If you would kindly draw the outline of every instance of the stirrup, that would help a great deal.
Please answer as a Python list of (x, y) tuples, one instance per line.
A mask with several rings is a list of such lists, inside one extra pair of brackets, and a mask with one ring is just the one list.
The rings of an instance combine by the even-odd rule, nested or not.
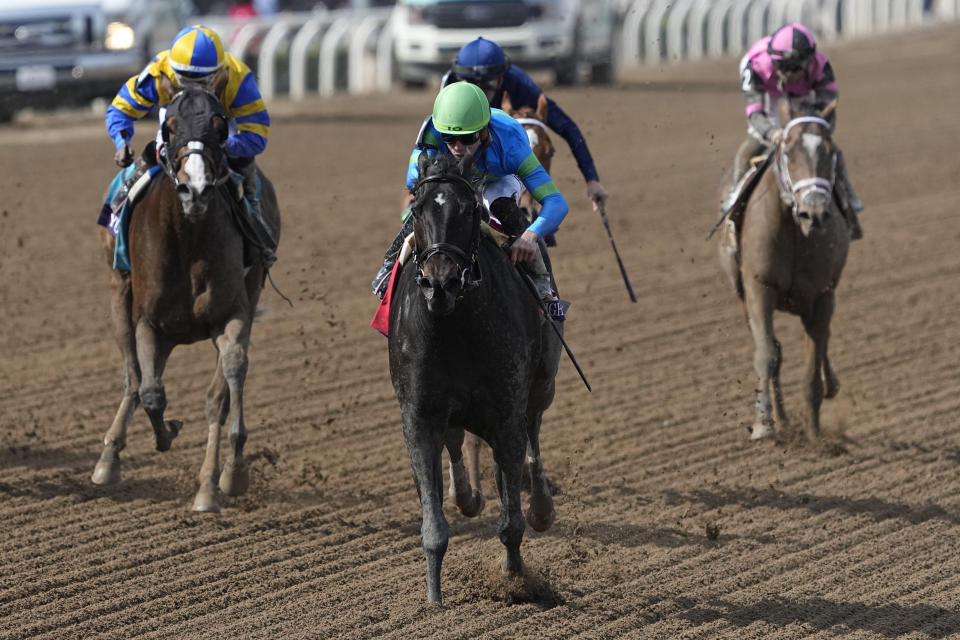
[(371, 289), (372, 293), (382, 300), (386, 292), (393, 269), (395, 263), (391, 261), (385, 260), (383, 264), (371, 283)]

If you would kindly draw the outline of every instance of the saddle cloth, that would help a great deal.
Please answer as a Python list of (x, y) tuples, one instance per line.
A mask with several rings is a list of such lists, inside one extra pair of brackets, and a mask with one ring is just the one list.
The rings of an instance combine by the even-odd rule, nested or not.
[(131, 165), (119, 171), (112, 181), (108, 189), (105, 201), (98, 216), (97, 223), (111, 231), (116, 240), (115, 245), (113, 268), (122, 271), (130, 271), (130, 263), (127, 238), (129, 226), (130, 212), (135, 204), (139, 199), (145, 188), (162, 169), (159, 165), (151, 166), (123, 196), (119, 195), (125, 184), (135, 169), (135, 165)]

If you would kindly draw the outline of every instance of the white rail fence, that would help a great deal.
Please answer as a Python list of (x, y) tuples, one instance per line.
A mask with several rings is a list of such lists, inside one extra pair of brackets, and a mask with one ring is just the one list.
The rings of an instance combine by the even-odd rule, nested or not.
[[(755, 41), (787, 22), (803, 22), (821, 39), (828, 40), (910, 28), (928, 22), (960, 19), (960, 0), (618, 0), (620, 13), (618, 63), (625, 66), (740, 55)], [(358, 94), (388, 91), (394, 82), (393, 37), (390, 7), (369, 9), (285, 13), (240, 21), (214, 15), (194, 18), (218, 31), (231, 52), (255, 67), (264, 98), (286, 93), (293, 99), (301, 99), (310, 94), (328, 96), (341, 91)]]
[(754, 42), (787, 22), (801, 22), (811, 28), (818, 37), (827, 40), (900, 30), (934, 21), (952, 20), (960, 17), (960, 0), (621, 0), (622, 21), (620, 51), (620, 62), (625, 65), (740, 55)]

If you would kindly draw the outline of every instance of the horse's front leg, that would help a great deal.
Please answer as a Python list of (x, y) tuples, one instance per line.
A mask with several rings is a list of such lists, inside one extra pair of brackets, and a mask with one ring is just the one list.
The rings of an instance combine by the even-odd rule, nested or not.
[[(243, 450), (247, 437), (243, 411), (243, 395), (245, 380), (248, 368), (248, 349), (250, 330), (250, 321), (236, 318), (227, 323), (223, 334), (217, 338), (223, 374), (229, 391), (230, 439), (230, 454), (226, 457), (219, 481), (220, 490), (226, 495), (237, 496), (245, 494), (249, 487), (249, 469), (243, 457)], [(217, 439), (219, 439), (219, 428), (217, 428)]]
[(448, 490), (462, 514), (467, 517), (477, 517), (485, 507), (485, 499), (480, 488), (479, 457), (479, 450), (482, 444), (481, 439), (473, 433), (465, 432), (461, 429), (450, 429), (447, 433), (446, 445), (450, 459), (449, 466), (450, 485)]
[(782, 411), (779, 383), (779, 373), (781, 361), (781, 347), (774, 334), (773, 319), (776, 294), (772, 289), (755, 281), (745, 292), (745, 302), (750, 329), (754, 342), (754, 367), (758, 382), (755, 406), (756, 414), (755, 421), (751, 429), (751, 439), (760, 439), (775, 436), (774, 420), (772, 415), (771, 386), (777, 396), (778, 412)]
[(204, 461), (199, 475), (200, 486), (193, 503), (193, 510), (203, 512), (219, 512), (220, 504), (217, 496), (216, 483), (219, 472), (219, 449), (221, 429), (229, 412), (229, 400), (230, 396), (226, 380), (223, 374), (222, 359), (218, 348), (216, 369), (206, 394), (206, 413), (208, 429), (208, 439)]
[(123, 361), (123, 393), (121, 401), (112, 423), (104, 437), (104, 448), (92, 475), (92, 482), (99, 485), (117, 484), (121, 478), (119, 453), (125, 448), (127, 427), (131, 418), (139, 403), (140, 368), (136, 356), (136, 345), (130, 314), (131, 300), (130, 275), (112, 269), (110, 278), (111, 298), (111, 314), (116, 339)]
[(403, 435), (409, 458), (413, 476), (420, 500), (422, 512), (421, 541), (427, 564), (427, 581), (428, 601), (438, 605), (442, 605), (441, 579), (440, 581), (442, 562), (449, 542), (449, 527), (442, 510), (443, 489), (442, 484), (443, 476), (441, 454), (443, 442), (440, 433), (425, 422), (409, 415), (405, 410), (403, 418)]
[(806, 388), (805, 396), (807, 408), (807, 436), (812, 442), (820, 436), (820, 425), (819, 414), (824, 396), (824, 388), (821, 371), (827, 363), (827, 353), (831, 320), (835, 303), (833, 291), (828, 291), (818, 298), (810, 315), (803, 318), (803, 323), (808, 339), (808, 360), (805, 374)]
[(514, 416), (503, 423), (503, 428), (495, 443), (492, 443), (495, 466), (494, 470), (498, 492), (501, 500), (501, 510), (498, 520), (499, 537), (505, 548), (505, 554), (501, 563), (502, 572), (506, 575), (515, 577), (523, 574), (523, 563), (520, 550), (525, 524), (521, 506), (521, 491), (523, 459), (526, 448), (526, 434), (524, 430), (522, 416)]
[(141, 319), (136, 325), (136, 349), (142, 377), (139, 388), (140, 400), (151, 422), (154, 432), (156, 449), (161, 452), (169, 450), (172, 442), (179, 432), (182, 422), (175, 420), (164, 420), (164, 413), (167, 403), (164, 386), (162, 382), (162, 375), (173, 346), (168, 340), (160, 339), (153, 328), (146, 320)]

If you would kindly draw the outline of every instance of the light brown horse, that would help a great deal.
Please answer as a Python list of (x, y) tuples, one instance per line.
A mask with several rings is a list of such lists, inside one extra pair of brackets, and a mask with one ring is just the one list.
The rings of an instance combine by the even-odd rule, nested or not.
[[(502, 104), (502, 109), (517, 120), (527, 132), (531, 150), (545, 170), (549, 174), (551, 169), (552, 159), (556, 151), (555, 147), (550, 137), (546, 123), (547, 119), (548, 105), (545, 94), (541, 94), (536, 107), (524, 106), (517, 108), (512, 105), (508, 94), (504, 93)], [(536, 216), (539, 205), (529, 192), (525, 190), (520, 201), (520, 206), (526, 209), (532, 218)]]
[(785, 122), (782, 141), (773, 149), (774, 160), (748, 199), (741, 226), (739, 251), (735, 251), (729, 228), (720, 234), (719, 255), (723, 269), (741, 298), (754, 343), (754, 366), (758, 380), (755, 422), (750, 430), (752, 440), (776, 436), (773, 406), (778, 423), (787, 424), (780, 383), (781, 347), (774, 334), (774, 310), (786, 311), (800, 317), (807, 335), (808, 362), (805, 375), (806, 431), (810, 441), (820, 437), (819, 412), (823, 399), (836, 396), (840, 384), (827, 352), (836, 290), (846, 259), (850, 239), (848, 227), (834, 198), (836, 152), (828, 120), (836, 106), (835, 101), (815, 115), (800, 115), (781, 109), (781, 122)]
[[(182, 423), (164, 419), (166, 396), (161, 377), (171, 351), (177, 345), (210, 339), (217, 350), (216, 370), (206, 393), (207, 447), (193, 510), (217, 513), (220, 508), (217, 492), (221, 427), (230, 415), (230, 450), (219, 478), (220, 491), (230, 496), (242, 495), (249, 487), (249, 471), (242, 454), (247, 435), (243, 413), (243, 390), (248, 364), (247, 352), (254, 315), (267, 273), (259, 259), (245, 259), (245, 242), (232, 215), (238, 204), (227, 169), (223, 145), (228, 135), (226, 115), (218, 97), (204, 87), (187, 87), (170, 102), (163, 128), (167, 159), (163, 166), (167, 175), (154, 180), (132, 214), (129, 226), (130, 273), (112, 270), (114, 239), (109, 230), (100, 231), (106, 256), (111, 268), (111, 315), (124, 366), (124, 391), (118, 411), (104, 438), (104, 449), (92, 475), (92, 482), (103, 485), (120, 481), (120, 453), (125, 447), (127, 426), (138, 404), (142, 404), (153, 427), (157, 451), (168, 450)], [(261, 173), (263, 217), (279, 237), (280, 221), (275, 192), (270, 182)]]

